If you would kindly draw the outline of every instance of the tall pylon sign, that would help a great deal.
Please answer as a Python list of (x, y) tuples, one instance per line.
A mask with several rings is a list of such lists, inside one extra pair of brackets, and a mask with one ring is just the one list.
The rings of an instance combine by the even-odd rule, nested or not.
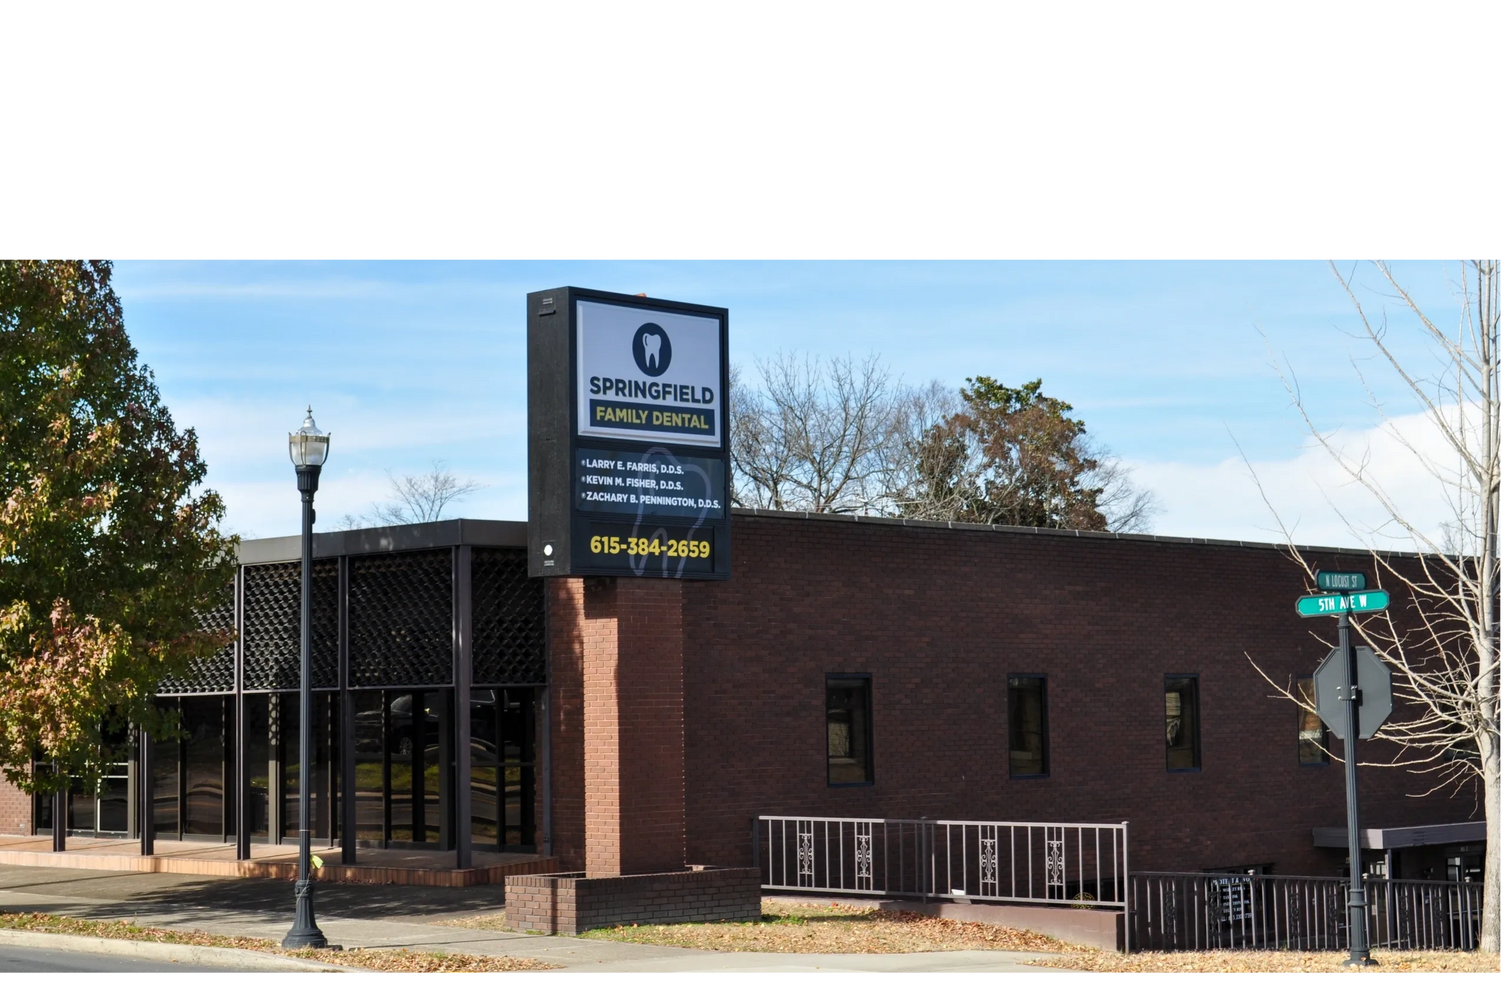
[(728, 385), (728, 311), (721, 308), (568, 287), (528, 295), (529, 571), (531, 576), (628, 576), (690, 580), (724, 580), (730, 576)]

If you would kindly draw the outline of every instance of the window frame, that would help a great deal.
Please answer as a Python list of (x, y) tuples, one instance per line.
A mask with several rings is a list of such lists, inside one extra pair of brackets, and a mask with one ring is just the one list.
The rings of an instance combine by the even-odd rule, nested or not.
[[(1163, 723), (1162, 730), (1166, 769), (1167, 773), (1193, 773), (1202, 771), (1201, 714), (1201, 694), (1200, 675), (1196, 673), (1168, 673), (1163, 675)], [(1173, 767), (1171, 760), (1172, 747), (1165, 740), (1164, 732), (1167, 719), (1165, 712), (1165, 695), (1170, 693), (1170, 686), (1173, 681), (1191, 681), (1192, 697), (1191, 701), (1192, 733), (1191, 745), (1193, 764), (1187, 767)], [(1183, 719), (1187, 716), (1185, 701), (1182, 708)]]
[[(1010, 780), (1037, 780), (1050, 778), (1049, 723), (1049, 701), (1047, 675), (1043, 673), (1019, 673), (1008, 673), (1006, 680), (1006, 748)], [(1039, 680), (1040, 708), (1041, 770), (1037, 773), (1015, 774), (1013, 757), (1014, 719), (1013, 703), (1016, 680)]]
[[(840, 672), (842, 673), (825, 673), (823, 687), (823, 745), (827, 748), (826, 765), (826, 782), (828, 788), (869, 787), (875, 785), (873, 706), (873, 678), (871, 673)], [(850, 782), (832, 780), (829, 730), (830, 696), (833, 681), (861, 681), (865, 704), (866, 728), (864, 770), (868, 778), (864, 781)]]

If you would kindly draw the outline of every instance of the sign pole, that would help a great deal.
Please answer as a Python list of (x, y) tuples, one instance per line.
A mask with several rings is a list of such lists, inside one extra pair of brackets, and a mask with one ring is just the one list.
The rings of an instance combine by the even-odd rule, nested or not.
[(1349, 912), (1349, 933), (1350, 955), (1344, 966), (1368, 966), (1377, 964), (1369, 955), (1368, 932), (1365, 895), (1362, 876), (1357, 789), (1357, 751), (1360, 728), (1359, 715), (1359, 690), (1356, 662), (1351, 640), (1349, 615), (1347, 611), (1339, 615), (1339, 653), (1347, 668), (1347, 689), (1341, 694), (1340, 701), (1347, 702), (1348, 729), (1346, 742), (1345, 769), (1350, 867)]

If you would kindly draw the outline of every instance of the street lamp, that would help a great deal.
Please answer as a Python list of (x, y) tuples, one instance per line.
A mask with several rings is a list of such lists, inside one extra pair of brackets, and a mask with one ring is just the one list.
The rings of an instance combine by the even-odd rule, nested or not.
[(315, 425), (310, 407), (305, 420), (298, 430), (289, 434), (289, 451), (296, 473), (297, 487), (302, 496), (302, 562), (299, 785), (299, 841), (298, 876), (295, 888), (295, 923), (282, 942), (285, 948), (326, 948), (327, 940), (315, 923), (311, 874), (310, 787), (309, 778), (312, 749), (311, 645), (312, 529), (315, 518), (313, 503), (321, 468), (328, 454), (329, 436)]

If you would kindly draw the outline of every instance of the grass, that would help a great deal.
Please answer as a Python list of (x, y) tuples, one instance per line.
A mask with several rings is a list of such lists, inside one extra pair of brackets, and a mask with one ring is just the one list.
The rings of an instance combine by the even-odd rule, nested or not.
[(1373, 951), (1372, 956), (1379, 964), (1365, 969), (1347, 968), (1342, 965), (1349, 952), (1248, 951), (1146, 952), (1127, 955), (1096, 950), (1090, 952), (1032, 959), (1026, 964), (1097, 972), (1271, 972), (1275, 973), (1312, 972), (1500, 972), (1499, 955), (1476, 952), (1442, 951)]
[[(1123, 954), (1061, 942), (1038, 933), (995, 925), (929, 917), (901, 911), (882, 911), (872, 906), (837, 904), (819, 905), (781, 899), (765, 899), (760, 922), (624, 926), (588, 932), (583, 937), (709, 950), (831, 954), (924, 952), (956, 950), (998, 950), (1036, 952), (1025, 964), (1097, 972), (1353, 972), (1341, 965), (1348, 952), (1231, 951)], [(1474, 952), (1376, 950), (1373, 954), (1379, 965), (1363, 971), (1392, 972), (1499, 972), (1499, 956)], [(501, 927), (499, 915), (472, 917), (464, 926)]]
[(67, 935), (225, 948), (253, 951), (384, 972), (493, 972), (543, 970), (557, 967), (533, 959), (410, 951), (403, 949), (359, 949), (347, 951), (304, 949), (285, 949), (262, 938), (217, 935), (196, 931), (182, 931), (141, 926), (127, 921), (102, 921), (37, 913), (0, 913), (0, 928)]
[(1088, 950), (1035, 932), (991, 924), (958, 921), (862, 905), (802, 903), (780, 899), (764, 899), (761, 921), (621, 926), (585, 932), (581, 937), (707, 950), (819, 954), (886, 954), (964, 950), (994, 950), (1063, 953)]

